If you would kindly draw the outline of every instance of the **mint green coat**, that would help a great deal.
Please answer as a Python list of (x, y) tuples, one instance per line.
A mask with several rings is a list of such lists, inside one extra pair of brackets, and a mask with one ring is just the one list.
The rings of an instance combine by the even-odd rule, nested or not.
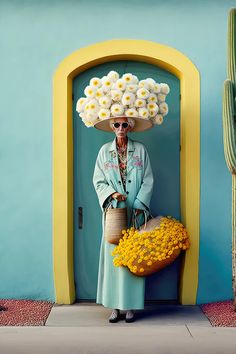
[[(127, 206), (128, 216), (128, 227), (132, 226), (132, 216), (134, 209), (140, 209), (145, 210), (147, 214), (150, 212), (150, 203), (153, 187), (153, 174), (148, 154), (146, 149), (143, 144), (128, 138), (127, 153), (127, 176), (125, 189), (122, 183), (118, 161), (118, 156), (116, 146), (116, 138), (111, 142), (107, 143), (102, 146), (98, 154), (95, 166), (93, 178), (93, 183), (98, 196), (100, 206), (103, 213), (103, 231), (104, 229), (104, 210), (110, 201), (114, 207), (122, 207)], [(114, 267), (111, 253), (115, 246), (105, 241), (102, 234), (99, 264), (97, 296), (96, 302), (110, 308), (114, 308), (122, 310), (133, 309), (144, 309), (145, 278), (133, 275), (126, 267)], [(126, 202), (122, 202), (118, 203), (109, 197), (116, 191), (127, 196)], [(137, 222), (139, 227), (144, 221), (143, 214), (139, 214)]]

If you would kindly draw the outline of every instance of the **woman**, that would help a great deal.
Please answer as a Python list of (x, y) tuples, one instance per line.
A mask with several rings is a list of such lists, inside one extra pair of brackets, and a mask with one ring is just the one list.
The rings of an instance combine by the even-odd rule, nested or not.
[[(117, 117), (110, 120), (109, 125), (116, 136), (114, 140), (102, 146), (99, 152), (96, 162), (93, 179), (94, 186), (97, 193), (100, 205), (103, 211), (103, 231), (104, 229), (104, 212), (106, 207), (111, 204), (115, 207), (122, 207), (127, 206), (128, 218), (128, 227), (132, 226), (131, 221), (134, 212), (139, 226), (144, 222), (143, 211), (149, 214), (149, 206), (153, 188), (153, 176), (148, 154), (143, 144), (132, 140), (126, 136), (133, 129), (137, 120), (125, 117)], [(111, 323), (117, 322), (120, 318), (120, 310), (126, 310), (126, 322), (134, 322), (134, 309), (144, 309), (145, 278), (133, 275), (126, 267), (114, 267), (111, 253), (115, 246), (105, 241), (103, 235), (101, 243), (98, 280), (97, 297), (96, 302), (105, 306), (113, 309), (109, 319)]]
[[(134, 214), (138, 226), (144, 223), (143, 210), (147, 215), (149, 211), (149, 206), (153, 188), (153, 175), (147, 151), (142, 144), (127, 137), (127, 133), (131, 131), (140, 132), (151, 128), (155, 125), (162, 124), (163, 118), (168, 112), (168, 106), (165, 99), (170, 90), (168, 85), (164, 83), (157, 83), (152, 77), (139, 81), (136, 75), (127, 72), (121, 76), (115, 71), (111, 71), (101, 78), (93, 77), (84, 91), (86, 97), (79, 98), (76, 105), (76, 109), (86, 126), (105, 131), (113, 131), (116, 136), (114, 140), (102, 146), (97, 157), (94, 173), (93, 181), (103, 213), (103, 231), (104, 229), (104, 211), (111, 203), (113, 207), (127, 207), (128, 215), (128, 227), (132, 226), (131, 218)], [(120, 310), (126, 310), (126, 321), (131, 323), (134, 319), (134, 309), (144, 309), (145, 278), (136, 276), (125, 267), (114, 267), (111, 253), (115, 246), (105, 241), (103, 234), (101, 243), (97, 295), (97, 303), (113, 309), (109, 321), (117, 322), (120, 317)]]

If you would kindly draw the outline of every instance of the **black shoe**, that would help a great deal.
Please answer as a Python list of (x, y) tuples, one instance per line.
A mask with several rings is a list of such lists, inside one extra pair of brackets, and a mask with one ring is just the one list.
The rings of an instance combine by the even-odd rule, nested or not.
[(125, 319), (126, 323), (130, 323), (135, 321), (134, 311), (130, 310), (129, 309), (126, 313), (126, 317)]
[(111, 323), (115, 323), (119, 321), (118, 320), (120, 319), (120, 311), (115, 309), (116, 310), (113, 310), (109, 318), (109, 322)]

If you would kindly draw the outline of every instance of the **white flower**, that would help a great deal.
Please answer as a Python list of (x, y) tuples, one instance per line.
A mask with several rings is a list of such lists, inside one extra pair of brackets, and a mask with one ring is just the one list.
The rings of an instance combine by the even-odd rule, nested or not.
[(102, 88), (104, 92), (107, 92), (112, 88), (113, 82), (111, 79), (106, 76), (105, 76), (101, 79), (102, 83)]
[(82, 119), (82, 120), (85, 119), (86, 115), (85, 112), (80, 112), (79, 115)]
[(157, 112), (158, 111), (153, 110), (149, 110), (149, 114), (151, 118), (156, 116)]
[(91, 99), (93, 100), (89, 101), (88, 105), (89, 105), (88, 111), (90, 111), (97, 112), (99, 108), (99, 104), (97, 100), (95, 99)]
[(103, 108), (99, 110), (98, 115), (101, 120), (106, 119), (108, 119), (110, 116), (110, 110), (105, 108)]
[(139, 108), (138, 111), (139, 117), (146, 119), (150, 118), (149, 117), (149, 112), (147, 108), (143, 107), (141, 108)]
[(113, 82), (118, 80), (119, 78), (119, 74), (115, 71), (110, 71), (107, 75), (107, 77), (113, 81)]
[(115, 88), (120, 90), (123, 91), (126, 89), (126, 84), (125, 80), (121, 79), (118, 79), (115, 84)]
[(123, 75), (122, 78), (127, 84), (128, 84), (132, 83), (133, 75), (131, 73), (127, 73)]
[(160, 113), (164, 116), (168, 114), (168, 106), (166, 102), (162, 102), (159, 106), (159, 109)]
[(136, 98), (134, 105), (139, 108), (144, 107), (146, 105), (146, 101), (144, 99), (138, 98), (137, 100)]
[(160, 83), (161, 90), (161, 94), (162, 93), (167, 95), (170, 91), (170, 89), (168, 85), (169, 84), (161, 83)]
[(161, 93), (160, 92), (157, 96), (158, 103), (164, 102), (166, 97), (166, 95)]
[(125, 111), (125, 115), (128, 117), (138, 117), (138, 111), (137, 110), (133, 108), (130, 108)]
[(101, 88), (97, 89), (97, 90), (95, 94), (95, 97), (98, 99), (104, 95), (104, 93), (102, 89)]
[(124, 105), (128, 105), (133, 104), (133, 103), (135, 99), (135, 95), (133, 93), (129, 93), (125, 92), (123, 95), (122, 100), (122, 104)]
[(149, 83), (145, 80), (140, 80), (138, 85), (140, 88), (144, 88), (148, 89), (149, 87)]
[(129, 92), (136, 93), (137, 89), (138, 89), (138, 85), (134, 84), (128, 84), (126, 88), (126, 91)]
[(159, 125), (163, 123), (163, 116), (159, 114), (157, 115), (153, 118), (152, 119), (153, 123)]
[(88, 99), (84, 97), (82, 97), (79, 99), (78, 100), (76, 104), (76, 111), (79, 113), (83, 111), (84, 109), (85, 104), (87, 103)]
[(148, 84), (147, 90), (148, 89), (152, 91), (154, 91), (156, 82), (151, 78), (147, 78), (146, 81)]
[(87, 113), (89, 111), (90, 107), (90, 101), (89, 101), (85, 104), (84, 108), (84, 112)]
[(99, 103), (102, 108), (109, 108), (111, 104), (111, 98), (108, 96), (101, 96), (103, 97), (99, 98)]
[(140, 98), (146, 99), (148, 98), (150, 94), (148, 90), (145, 88), (142, 88), (138, 89), (137, 93), (137, 97)]
[(93, 87), (89, 86), (87, 86), (84, 91), (85, 95), (90, 98), (91, 98), (95, 96), (95, 89)]
[(116, 82), (113, 82), (111, 89), (112, 90), (116, 90), (117, 89), (116, 86)]
[(159, 93), (161, 89), (161, 88), (160, 84), (156, 83), (155, 82), (154, 89), (154, 93)]
[(105, 94), (109, 94), (111, 87), (103, 85), (101, 86), (103, 87), (101, 87), (104, 93)]
[(124, 106), (119, 104), (113, 104), (111, 107), (111, 112), (113, 116), (119, 116), (123, 114), (124, 112)]
[(85, 126), (89, 127), (93, 127), (94, 126), (93, 122), (90, 121), (86, 119), (82, 119), (82, 120), (85, 125)]
[(120, 101), (122, 97), (123, 94), (121, 90), (112, 90), (110, 91), (111, 95), (113, 101)]
[(97, 114), (93, 112), (88, 112), (90, 113), (86, 112), (88, 113), (82, 112), (84, 113), (80, 113), (80, 115), (84, 124), (88, 127), (94, 126), (95, 121), (96, 123), (97, 118)]
[(90, 82), (90, 86), (94, 88), (99, 88), (102, 84), (100, 79), (96, 77), (95, 77), (91, 79)]
[(107, 81), (111, 83), (113, 81), (106, 75), (101, 78), (102, 86), (106, 81), (107, 83)]
[(90, 111), (86, 113), (86, 120), (90, 121), (91, 122), (95, 122), (98, 116), (98, 115), (97, 111)]
[[(157, 104), (152, 102), (151, 102), (147, 104), (147, 108), (149, 112), (155, 112), (155, 113), (154, 115), (158, 113), (159, 108)], [(150, 115), (152, 116), (151, 113)]]
[(138, 84), (139, 82), (139, 81), (137, 77), (138, 76), (132, 75), (132, 83), (134, 84)]
[(151, 84), (155, 85), (156, 83), (156, 81), (154, 79), (150, 78), (146, 78), (146, 81)]
[(171, 91), (167, 83), (157, 83), (153, 78), (148, 78), (139, 81), (138, 77), (130, 73), (123, 74), (121, 78), (118, 72), (111, 70), (109, 73), (101, 78), (95, 77), (90, 79), (89, 84), (84, 90), (85, 97), (81, 97), (76, 104), (76, 110), (84, 123), (87, 127), (94, 126), (95, 122), (100, 120), (118, 116), (126, 115), (128, 117), (140, 117), (144, 119), (150, 119), (156, 124), (161, 124), (163, 121), (163, 117), (168, 114), (168, 106), (165, 101), (167, 94)]
[(102, 86), (104, 82), (108, 79), (110, 79), (106, 76), (108, 75), (104, 75), (100, 80), (101, 80)]
[(157, 95), (153, 93), (151, 93), (148, 98), (148, 102), (151, 102), (156, 103), (157, 101)]

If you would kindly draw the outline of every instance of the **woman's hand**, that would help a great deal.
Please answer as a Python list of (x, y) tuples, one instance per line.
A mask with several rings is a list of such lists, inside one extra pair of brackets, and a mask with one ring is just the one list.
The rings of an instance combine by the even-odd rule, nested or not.
[(111, 196), (112, 198), (117, 200), (118, 201), (125, 201), (127, 197), (126, 196), (121, 194), (117, 192), (113, 193)]
[(139, 215), (141, 213), (142, 213), (143, 210), (139, 209), (135, 209), (136, 214)]

